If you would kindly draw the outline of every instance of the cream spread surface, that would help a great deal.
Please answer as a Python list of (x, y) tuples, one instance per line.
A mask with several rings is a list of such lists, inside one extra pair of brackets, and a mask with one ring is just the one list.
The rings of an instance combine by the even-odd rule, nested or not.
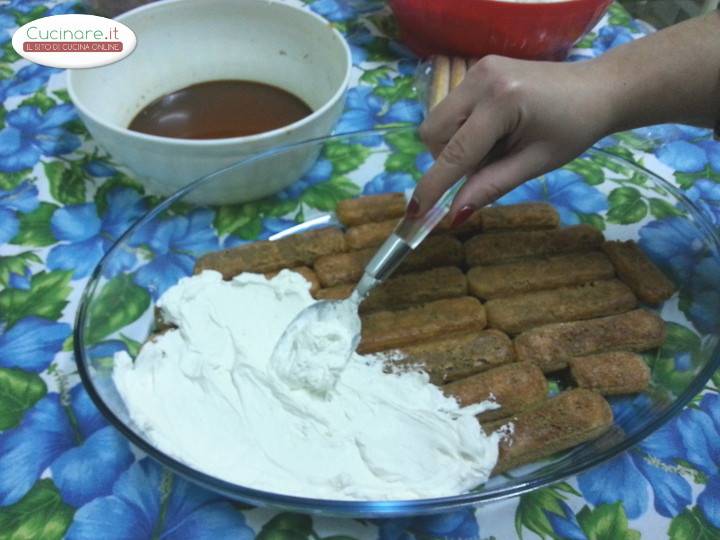
[(487, 403), (461, 408), (455, 400), (447, 397), (420, 372), (387, 373), (381, 358), (346, 352), (360, 328), (356, 302), (345, 302), (334, 307), (333, 317), (324, 317), (290, 342), (288, 354), (271, 356), (283, 331), (301, 310), (315, 302), (309, 292), (309, 285), (300, 275), (286, 270), (271, 279), (255, 274), (243, 274), (224, 282), (218, 272), (209, 271), (181, 280), (157, 302), (166, 321), (177, 326), (145, 344), (134, 362), (125, 352), (116, 354), (113, 378), (135, 424), (159, 449), (203, 472), (234, 483), (261, 490), (313, 498), (378, 500), (437, 497), (459, 494), (486, 481), (497, 460), (499, 434), (484, 435), (474, 415), (495, 405)]

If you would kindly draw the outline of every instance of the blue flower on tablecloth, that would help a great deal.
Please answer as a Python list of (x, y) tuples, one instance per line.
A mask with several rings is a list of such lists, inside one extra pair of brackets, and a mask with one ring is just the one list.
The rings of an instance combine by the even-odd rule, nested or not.
[(74, 13), (78, 12), (79, 2), (75, 1), (70, 1), (57, 4), (49, 9), (45, 16), (58, 15), (65, 14)]
[(35, 8), (39, 6), (44, 6), (47, 0), (9, 0), (3, 7), (3, 11), (8, 12), (16, 12), (26, 14), (30, 12)]
[(292, 184), (278, 193), (277, 198), (281, 200), (292, 200), (299, 199), (306, 190), (315, 185), (329, 180), (333, 171), (333, 166), (331, 162), (324, 158), (319, 158), (308, 172)]
[(163, 220), (155, 220), (142, 227), (133, 235), (132, 245), (146, 245), (153, 254), (152, 260), (137, 270), (134, 275), (134, 282), (146, 289), (156, 301), (166, 290), (182, 278), (191, 274), (195, 263), (195, 258), (211, 251), (217, 250), (219, 246), (218, 238), (213, 227), (214, 212), (207, 209), (196, 209), (185, 215), (173, 216)]
[(85, 164), (83, 168), (87, 174), (96, 177), (109, 177), (114, 176), (118, 172), (115, 168), (100, 160), (94, 160)]
[[(423, 117), (422, 107), (417, 100), (401, 99), (390, 105), (386, 100), (373, 93), (373, 87), (367, 86), (352, 87), (348, 92), (345, 110), (337, 124), (335, 133), (343, 133), (371, 129), (379, 125), (399, 123), (419, 123)], [(361, 142), (367, 146), (376, 146), (382, 143), (381, 135), (364, 137)]]
[(692, 126), (676, 124), (662, 124), (658, 125), (643, 127), (635, 129), (632, 132), (644, 139), (653, 141), (658, 144), (681, 140), (686, 141), (693, 141), (698, 139), (707, 138), (711, 133), (710, 129)]
[(691, 187), (685, 191), (686, 196), (698, 205), (706, 214), (713, 224), (720, 224), (720, 184), (707, 179), (700, 179), (695, 181)]
[(574, 172), (563, 169), (559, 169), (529, 182), (524, 183), (498, 200), (498, 204), (506, 205), (532, 201), (543, 201), (548, 202), (556, 208), (564, 225), (571, 225), (580, 223), (579, 214), (590, 214), (605, 211), (608, 206), (606, 197), (598, 190), (584, 181), (583, 177)]
[(556, 502), (562, 510), (563, 514), (559, 514), (544, 509), (544, 513), (557, 537), (566, 540), (587, 540), (587, 537), (577, 520), (576, 516), (572, 509), (563, 501), (558, 499)]
[(691, 301), (689, 307), (685, 310), (687, 315), (700, 332), (714, 333), (720, 330), (720, 313), (717, 308), (720, 303), (720, 262), (717, 257), (709, 256), (697, 264), (690, 280), (690, 295)]
[(48, 367), (54, 357), (62, 348), (63, 344), (72, 331), (68, 324), (59, 322), (36, 316), (28, 316), (21, 319), (11, 327), (4, 329), (0, 336), (0, 367), (9, 368), (21, 368), (25, 370), (39, 373)]
[(78, 509), (66, 536), (66, 540), (94, 540), (101, 538), (108, 540), (158, 538), (178, 540), (252, 540), (255, 532), (248, 526), (242, 513), (234, 508), (230, 502), (218, 495), (200, 488), (177, 476), (172, 476), (148, 457), (134, 464), (116, 480), (110, 495), (96, 499)]
[(671, 141), (657, 148), (654, 152), (658, 159), (678, 172), (685, 173), (698, 173), (704, 171), (709, 165), (712, 170), (720, 173), (720, 143), (712, 141), (701, 141), (691, 142), (681, 139)]
[(29, 290), (31, 286), (31, 281), (32, 273), (29, 267), (25, 267), (23, 273), (19, 274), (14, 272), (10, 272), (8, 279), (8, 286), (15, 289), (25, 290)]
[[(578, 476), (578, 485), (583, 496), (594, 505), (622, 502), (628, 518), (635, 519), (647, 511), (649, 503), (649, 486), (654, 498), (654, 506), (657, 513), (665, 517), (674, 517), (683, 511), (692, 501), (692, 489), (688, 481), (679, 474), (671, 470), (669, 450), (672, 446), (672, 441), (668, 441), (669, 429), (661, 429), (650, 436), (636, 448), (620, 455)], [(649, 455), (660, 462), (649, 460)]]
[(398, 172), (384, 172), (375, 176), (363, 187), (363, 195), (371, 195), (392, 192), (404, 192), (415, 188), (416, 182), (410, 174)]
[(0, 189), (0, 245), (4, 244), (8, 242), (18, 234), (20, 225), (19, 214), (25, 214), (31, 212), (37, 208), (39, 204), (37, 187), (32, 183), (25, 181), (13, 189), (8, 191)]
[(434, 162), (434, 158), (432, 156), (430, 152), (423, 152), (418, 154), (415, 160), (415, 163), (417, 170), (423, 174), (428, 171)]
[(630, 42), (634, 40), (632, 33), (628, 28), (622, 26), (608, 25), (603, 27), (599, 30), (597, 38), (594, 40), (592, 48), (596, 57), (606, 51)]
[(378, 520), (373, 520), (379, 531), (378, 540), (420, 540), (426, 538), (436, 538), (446, 540), (473, 540), (479, 538), (479, 529), (473, 508), (435, 515)]
[(70, 390), (66, 400), (56, 393), (49, 393), (26, 412), (19, 426), (0, 434), (0, 505), (13, 504), (24, 496), (46, 469), (50, 469), (55, 483), (64, 501), (74, 506), (79, 506), (95, 498), (109, 493), (118, 475), (130, 465), (134, 459), (127, 442), (114, 428), (108, 425), (92, 403), (82, 386), (78, 384)]
[(297, 225), (297, 222), (289, 219), (267, 217), (262, 219), (262, 231), (257, 239), (264, 240), (275, 234), (283, 231), (293, 226)]
[(39, 161), (42, 156), (56, 156), (72, 152), (80, 146), (81, 142), (77, 136), (65, 130), (61, 126), (77, 117), (76, 112), (71, 104), (64, 104), (54, 106), (44, 113), (34, 106), (22, 106), (8, 112), (5, 119), (7, 126), (0, 131), (0, 172), (18, 172), (32, 167)]
[(51, 75), (62, 72), (61, 69), (47, 67), (32, 63), (25, 66), (19, 70), (10, 78), (0, 81), (0, 103), (4, 102), (8, 97), (35, 93), (46, 85)]
[(677, 283), (685, 282), (691, 275), (699, 261), (705, 256), (706, 244), (697, 228), (686, 219), (678, 217), (671, 217), (650, 222), (641, 228), (639, 232), (639, 244), (654, 262), (659, 266)]
[[(73, 270), (73, 279), (79, 279), (87, 276), (114, 242), (133, 222), (141, 217), (146, 211), (146, 205), (141, 195), (133, 189), (125, 187), (116, 187), (106, 194), (107, 208), (103, 215), (99, 216), (95, 203), (85, 203), (60, 207), (53, 213), (50, 224), (54, 235), (60, 243), (54, 246), (50, 251), (47, 258), (47, 267), (54, 270)], [(106, 277), (112, 277), (132, 267), (136, 261), (135, 255), (129, 251), (119, 251), (106, 270)]]
[(5, 52), (3, 48), (5, 44), (11, 40), (11, 36), (12, 34), (11, 30), (18, 26), (17, 25), (13, 16), (5, 13), (0, 13), (0, 59), (5, 56)]
[(707, 393), (702, 398), (697, 408), (692, 407), (684, 409), (677, 417), (670, 422), (666, 430), (669, 434), (662, 445), (658, 445), (657, 451), (664, 452), (667, 458), (683, 461), (690, 464), (708, 477), (708, 481), (697, 499), (697, 504), (707, 520), (715, 527), (720, 528), (720, 447), (716, 444), (720, 437), (720, 396), (716, 393)]
[(375, 39), (365, 26), (361, 26), (346, 34), (345, 37), (350, 47), (353, 65), (358, 66), (367, 60), (368, 56), (367, 46)]
[(383, 4), (377, 0), (316, 0), (309, 4), (310, 9), (329, 20), (333, 22), (345, 21), (357, 18), (358, 15), (379, 9)]

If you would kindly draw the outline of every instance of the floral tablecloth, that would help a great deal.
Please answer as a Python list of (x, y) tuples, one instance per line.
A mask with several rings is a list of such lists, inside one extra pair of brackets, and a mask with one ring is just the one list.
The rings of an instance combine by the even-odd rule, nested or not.
[[(157, 201), (92, 141), (69, 102), (62, 71), (30, 64), (14, 54), (9, 39), (14, 28), (40, 16), (75, 11), (78, 5), (37, 0), (15, 0), (0, 3), (0, 335), (0, 539), (183, 539), (258, 538), (278, 540), (375, 538), (404, 540), (436, 538), (557, 538), (618, 540), (635, 538), (689, 540), (720, 538), (720, 396), (712, 385), (667, 426), (634, 449), (578, 477), (503, 503), (437, 516), (369, 521), (328, 519), (253, 508), (230, 502), (177, 478), (135, 450), (98, 414), (78, 380), (71, 354), (71, 325), (85, 279), (104, 251), (135, 220)], [(175, 219), (164, 239), (149, 246), (147, 262), (134, 274), (135, 286), (161, 290), (192, 268), (186, 250), (206, 250), (272, 234), (295, 222), (299, 208), (332, 209), (337, 201), (360, 191), (342, 175), (362, 162), (363, 150), (327, 152), (308, 175), (271, 200), (221, 210), (194, 220)], [(422, 113), (411, 83), (416, 60), (395, 40), (392, 20), (381, 2), (370, 0), (313, 0), (306, 6), (331, 20), (350, 40), (355, 68), (353, 83), (337, 132), (420, 121)], [(644, 246), (670, 258), (672, 271), (685, 276), (704, 271), (689, 254), (694, 242), (672, 219), (673, 210), (655, 199), (645, 200), (633, 186), (615, 190), (607, 200), (592, 188), (598, 168), (586, 168), (569, 175), (549, 175), (510, 196), (550, 201), (560, 210), (564, 223), (594, 222), (600, 210), (619, 223), (633, 223), (650, 214), (663, 224)], [(720, 143), (711, 142), (709, 131), (677, 126), (662, 126), (614, 136), (600, 143), (608, 150), (639, 160), (669, 178), (706, 211), (713, 223), (720, 223)], [(582, 60), (629, 41), (647, 30), (615, 5), (596, 28), (577, 45), (569, 60)], [(396, 158), (364, 188), (364, 192), (401, 191), (413, 185), (430, 157), (412, 145), (399, 149)], [(719, 304), (720, 272), (706, 277), (715, 286), (687, 302), (686, 314), (698, 328), (718, 328), (720, 315), (707, 307)], [(682, 377), (695, 334), (686, 328), (675, 337), (687, 345), (664, 359), (668, 378)], [(100, 344), (111, 351), (138, 345), (120, 337)], [(126, 323), (121, 312), (107, 333)], [(142, 303), (145, 292), (127, 298)]]

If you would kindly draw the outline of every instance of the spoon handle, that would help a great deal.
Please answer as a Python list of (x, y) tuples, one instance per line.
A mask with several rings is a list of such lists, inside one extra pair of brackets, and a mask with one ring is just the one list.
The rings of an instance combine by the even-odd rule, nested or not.
[(440, 221), (448, 214), (454, 197), (465, 182), (464, 177), (449, 188), (431, 209), (419, 218), (403, 218), (394, 231), (382, 245), (366, 266), (363, 278), (356, 288), (361, 298), (365, 296), (374, 286), (386, 280), (407, 256), (412, 251), (418, 247)]

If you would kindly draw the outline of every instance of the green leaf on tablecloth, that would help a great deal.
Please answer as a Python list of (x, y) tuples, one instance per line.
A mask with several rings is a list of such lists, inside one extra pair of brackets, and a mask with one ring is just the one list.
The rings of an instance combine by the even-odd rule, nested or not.
[(414, 78), (410, 76), (399, 76), (394, 78), (391, 86), (378, 86), (374, 88), (373, 93), (376, 95), (385, 99), (392, 104), (393, 103), (401, 99), (416, 99), (417, 95), (414, 82)]
[(86, 338), (89, 343), (96, 343), (138, 319), (148, 308), (150, 304), (150, 296), (145, 289), (135, 284), (132, 280), (132, 276), (126, 274), (118, 276), (107, 282), (97, 296), (88, 313), (88, 323), (86, 331)]
[(650, 198), (649, 201), (650, 212), (655, 218), (660, 219), (666, 218), (668, 217), (683, 216), (684, 212), (663, 199), (655, 198)]
[(30, 278), (30, 288), (26, 290), (9, 288), (0, 291), (0, 319), (10, 327), (25, 316), (36, 316), (54, 320), (58, 319), (67, 304), (67, 299), (72, 289), (69, 284), (72, 276), (72, 271), (50, 271), (37, 273)]
[(582, 158), (574, 160), (563, 167), (565, 169), (573, 172), (583, 177), (586, 183), (593, 185), (600, 185), (605, 179), (605, 174), (602, 166), (591, 159)]
[(15, 73), (13, 69), (8, 65), (4, 64), (0, 64), (0, 79), (6, 79), (11, 78), (14, 74)]
[(276, 515), (264, 524), (262, 528), (256, 537), (256, 540), (306, 540), (313, 531), (313, 526), (312, 519), (309, 515), (296, 513), (285, 512)]
[(89, 133), (83, 122), (78, 118), (70, 121), (63, 124), (63, 129), (72, 133), (76, 135), (81, 135), (85, 137), (89, 137)]
[(3, 53), (2, 56), (3, 62), (11, 64), (21, 59), (21, 56), (16, 52), (12, 46), (12, 42), (8, 41), (2, 48)]
[(674, 174), (675, 180), (679, 187), (683, 189), (688, 189), (692, 187), (697, 179), (701, 178), (704, 176), (693, 173), (684, 173), (676, 171)]
[(567, 498), (561, 492), (576, 493), (569, 484), (562, 482), (552, 486), (536, 490), (521, 496), (515, 514), (515, 527), (519, 537), (522, 538), (522, 528), (526, 528), (543, 538), (555, 538), (554, 530), (547, 517), (546, 512), (551, 512), (563, 517), (564, 513), (560, 503)]
[(31, 169), (27, 169), (22, 171), (12, 173), (0, 172), (0, 189), (8, 191), (13, 189), (16, 187), (29, 177), (32, 171)]
[(259, 212), (257, 206), (251, 203), (240, 204), (221, 206), (215, 214), (214, 225), (217, 230), (219, 235), (231, 234), (246, 240), (254, 240), (262, 231), (262, 217)]
[(28, 213), (18, 215), (19, 219), (19, 233), (12, 239), (10, 243), (14, 244), (41, 247), (51, 245), (57, 241), (52, 232), (50, 224), (51, 217), (58, 206), (54, 204), (45, 202), (41, 202), (37, 209)]
[(15, 12), (15, 16), (18, 26), (21, 26), (44, 16), (48, 10), (48, 7), (44, 5), (37, 5), (33, 9), (26, 13), (19, 12)]
[(10, 506), (0, 507), (0, 540), (18, 540), (22, 539), (61, 540), (71, 522), (75, 511), (71, 506), (64, 503), (57, 489), (50, 478), (39, 480), (28, 493), (18, 502)]
[(282, 200), (274, 196), (262, 200), (255, 203), (258, 209), (258, 213), (266, 217), (282, 217), (297, 210), (299, 203), (296, 199), (290, 199)]
[(398, 26), (395, 18), (386, 12), (381, 12), (377, 14), (373, 14), (368, 17), (369, 21), (381, 32), (383, 36), (392, 39), (396, 39), (399, 35)]
[(370, 150), (366, 147), (360, 144), (350, 144), (339, 142), (329, 142), (325, 145), (323, 154), (325, 158), (331, 162), (333, 166), (333, 175), (342, 175), (359, 168), (367, 159), (370, 154)]
[(612, 223), (625, 224), (637, 223), (647, 215), (648, 207), (641, 194), (638, 190), (632, 187), (621, 187), (613, 190), (608, 197), (610, 208), (607, 214), (607, 220)]
[(46, 384), (38, 375), (18, 369), (8, 369), (0, 368), (0, 431), (10, 429), (18, 425), (24, 413), (46, 394), (47, 390)]
[(599, 230), (604, 231), (606, 227), (606, 223), (604, 219), (598, 214), (594, 214), (576, 213), (581, 223), (590, 225), (594, 227)]
[(596, 32), (590, 32), (585, 35), (582, 39), (575, 44), (574, 48), (581, 48), (585, 49), (588, 48), (592, 48), (597, 36)]
[(416, 181), (420, 178), (421, 174), (416, 165), (416, 159), (417, 155), (404, 153), (393, 153), (388, 156), (385, 163), (385, 170), (388, 172), (401, 172), (411, 174)]
[[(613, 137), (624, 145), (634, 149), (647, 152), (648, 151), (652, 151), (657, 145), (657, 141), (641, 136), (630, 131), (615, 133)], [(619, 145), (605, 148), (606, 151), (633, 160), (634, 158), (631, 151), (624, 147)]]
[(69, 167), (65, 166), (64, 162), (57, 161), (43, 163), (44, 170), (49, 182), (50, 192), (53, 198), (64, 205), (78, 204), (85, 202), (86, 198), (86, 179), (85, 175), (80, 167), (74, 164)]
[(715, 372), (712, 377), (712, 381), (716, 389), (720, 391), (720, 369), (716, 371)]
[(377, 85), (380, 80), (388, 77), (392, 70), (387, 66), (381, 66), (376, 68), (367, 70), (363, 73), (359, 79), (360, 82), (372, 85)]
[(689, 328), (673, 322), (666, 322), (666, 329), (667, 335), (665, 344), (654, 353), (650, 353), (646, 356), (652, 369), (653, 379), (676, 395), (684, 391), (696, 375), (698, 366), (704, 363), (706, 359), (701, 349), (701, 341), (699, 336)]
[(670, 354), (674, 354), (682, 352), (686, 352), (697, 353), (701, 347), (701, 342), (700, 338), (695, 332), (688, 328), (679, 324), (672, 322), (666, 322), (666, 339), (662, 347), (662, 352)]
[(349, 179), (343, 176), (333, 176), (330, 180), (313, 186), (306, 190), (301, 197), (302, 202), (312, 207), (325, 211), (334, 211), (338, 202), (342, 200), (354, 197), (360, 193), (360, 188), (353, 182)]
[(596, 507), (592, 510), (586, 505), (576, 516), (579, 523), (589, 540), (639, 540), (641, 536), (639, 531), (629, 528), (627, 517), (621, 502), (611, 504), (602, 504)]
[[(606, 147), (604, 150), (607, 152), (627, 160), (631, 162), (635, 162), (635, 157), (632, 151), (624, 146), (616, 145), (617, 146)], [(629, 140), (634, 140), (637, 136), (630, 134), (633, 138)]]
[(696, 506), (691, 509), (688, 509), (674, 518), (671, 523), (668, 532), (669, 540), (717, 540), (720, 536), (720, 530), (708, 523), (701, 511)]
[(34, 106), (40, 109), (44, 113), (57, 104), (53, 99), (46, 94), (44, 90), (40, 90), (31, 96), (23, 100), (20, 104), (20, 106)]
[(399, 152), (416, 155), (427, 150), (417, 134), (414, 130), (403, 131), (388, 133), (385, 137), (385, 141), (390, 147)]
[(7, 287), (11, 273), (23, 275), (30, 264), (42, 262), (41, 258), (34, 253), (29, 251), (10, 256), (0, 256), (0, 285)]
[(390, 46), (390, 40), (380, 37), (374, 36), (372, 40), (365, 45), (364, 48), (368, 55), (367, 61), (371, 62), (396, 61), (396, 55), (392, 50)]
[(610, 156), (599, 154), (593, 154), (592, 160), (599, 165), (622, 176), (629, 177), (632, 175), (632, 170), (628, 167), (622, 163), (615, 159)]
[(608, 13), (608, 20), (609, 24), (613, 25), (629, 27), (632, 21), (632, 18), (626, 9), (618, 3), (613, 2), (610, 6)]
[(70, 102), (70, 98), (69, 93), (67, 90), (63, 89), (59, 89), (52, 92), (52, 94), (56, 96), (60, 101), (65, 102)]
[(144, 194), (144, 188), (140, 182), (126, 175), (120, 173), (108, 179), (98, 187), (93, 197), (99, 214), (103, 215), (107, 208), (107, 193), (115, 188), (122, 187), (126, 187), (136, 190), (140, 195)]

